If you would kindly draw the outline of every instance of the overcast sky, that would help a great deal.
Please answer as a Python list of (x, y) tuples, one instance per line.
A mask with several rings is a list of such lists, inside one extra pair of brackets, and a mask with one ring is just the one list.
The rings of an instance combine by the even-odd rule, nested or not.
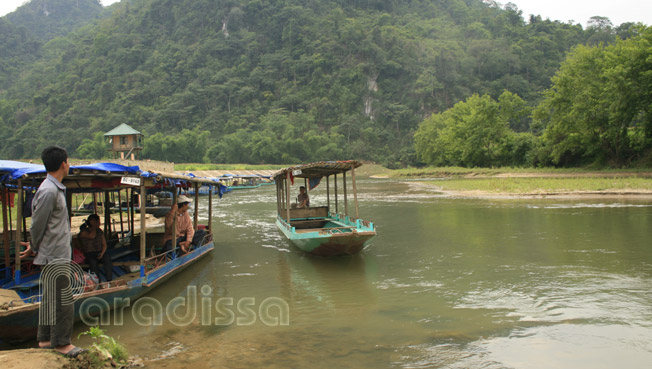
[[(641, 22), (652, 26), (652, 0), (646, 0), (523, 0), (511, 0), (523, 13), (525, 20), (529, 19), (529, 14), (537, 14), (543, 17), (566, 22), (571, 20), (575, 23), (580, 23), (585, 26), (589, 18), (593, 16), (599, 16), (608, 17), (615, 26), (625, 22)], [(0, 0), (0, 16), (7, 14), (26, 2), (26, 0)], [(101, 0), (102, 4), (107, 6), (120, 0)], [(503, 4), (509, 1), (498, 1)]]

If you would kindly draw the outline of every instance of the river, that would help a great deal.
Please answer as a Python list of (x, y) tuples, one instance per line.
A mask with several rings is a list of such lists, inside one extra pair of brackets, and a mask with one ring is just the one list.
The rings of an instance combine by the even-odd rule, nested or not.
[[(359, 256), (330, 259), (312, 257), (291, 246), (276, 229), (274, 222), (276, 203), (274, 186), (233, 192), (214, 202), (215, 251), (148, 295), (165, 307), (175, 298), (196, 299), (196, 316), (182, 324), (172, 322), (164, 311), (161, 325), (143, 325), (134, 320), (134, 310), (126, 309), (124, 324), (104, 328), (126, 346), (130, 353), (150, 360), (147, 366), (169, 368), (517, 368), (649, 368), (652, 358), (652, 208), (651, 200), (467, 199), (446, 197), (426, 188), (389, 180), (358, 180), (361, 217), (374, 221), (379, 234)], [(324, 188), (310, 193), (313, 206), (325, 202)], [(268, 301), (279, 301), (278, 308), (262, 311)], [(285, 305), (288, 325), (279, 318)], [(85, 330), (79, 323), (75, 333)], [(199, 206), (207, 208), (205, 197)], [(142, 315), (154, 315), (144, 308)], [(176, 313), (189, 312), (182, 307)]]

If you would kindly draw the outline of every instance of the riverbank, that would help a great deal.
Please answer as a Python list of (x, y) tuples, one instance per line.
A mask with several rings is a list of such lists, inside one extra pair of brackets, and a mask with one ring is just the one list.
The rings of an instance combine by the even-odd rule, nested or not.
[(553, 177), (560, 178), (583, 177), (597, 177), (601, 178), (622, 177), (643, 177), (652, 178), (652, 169), (646, 168), (608, 169), (601, 170), (578, 168), (514, 168), (510, 167), (492, 168), (474, 168), (452, 167), (427, 167), (425, 168), (409, 168), (393, 170), (386, 169), (371, 176), (375, 177), (398, 178), (492, 178), (496, 177), (501, 178), (510, 177)]
[(76, 358), (67, 358), (51, 349), (43, 349), (33, 348), (31, 349), (23, 349), (0, 351), (0, 362), (3, 368), (22, 369), (47, 368), (50, 369), (83, 369), (112, 368), (116, 367), (121, 368), (132, 368), (145, 366), (140, 359), (131, 358), (126, 365), (117, 363), (110, 359), (100, 359), (97, 355), (87, 354), (81, 354)]
[(444, 168), (401, 169), (371, 176), (375, 178), (390, 178), (408, 180), (411, 185), (430, 188), (445, 195), (455, 197), (518, 198), (535, 198), (552, 197), (575, 198), (610, 198), (623, 197), (652, 198), (652, 170), (647, 169), (607, 170), (601, 171), (578, 169), (490, 168), (465, 168), (448, 167)]
[(455, 197), (510, 198), (546, 198), (550, 197), (569, 198), (617, 198), (621, 197), (652, 198), (652, 179), (639, 177), (493, 177), (491, 178), (471, 178), (413, 181), (407, 182), (413, 186), (427, 187), (448, 196)]
[(60, 369), (64, 368), (69, 364), (69, 360), (51, 350), (38, 349), (25, 349), (4, 351), (0, 351), (0, 361), (3, 367), (17, 369), (47, 368), (52, 369)]

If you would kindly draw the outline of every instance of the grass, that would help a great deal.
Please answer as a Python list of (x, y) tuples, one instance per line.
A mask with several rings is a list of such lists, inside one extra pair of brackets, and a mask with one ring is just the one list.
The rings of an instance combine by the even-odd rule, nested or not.
[(105, 333), (99, 326), (89, 327), (89, 330), (79, 334), (78, 339), (82, 336), (89, 336), (92, 338), (93, 342), (89, 348), (88, 361), (87, 366), (91, 368), (101, 368), (105, 367), (107, 363), (112, 366), (123, 368), (128, 367), (128, 354), (126, 348), (115, 340), (114, 338), (107, 335)]
[(633, 192), (652, 191), (652, 182), (649, 178), (631, 177), (604, 178), (596, 177), (575, 177), (553, 178), (529, 177), (525, 178), (517, 177), (509, 178), (487, 178), (465, 179), (452, 179), (437, 181), (429, 181), (425, 183), (439, 187), (443, 190), (454, 191), (479, 191), (492, 193), (525, 194), (564, 193), (573, 192)]
[(544, 174), (549, 175), (560, 174), (564, 175), (575, 174), (598, 173), (618, 174), (619, 173), (637, 173), (652, 172), (650, 168), (607, 169), (600, 170), (585, 168), (526, 168), (510, 167), (488, 168), (439, 167), (412, 168), (408, 168), (395, 170), (390, 171), (390, 177), (395, 178), (418, 177), (437, 177), (441, 178), (454, 177), (477, 176), (492, 176), (509, 173), (514, 174)]

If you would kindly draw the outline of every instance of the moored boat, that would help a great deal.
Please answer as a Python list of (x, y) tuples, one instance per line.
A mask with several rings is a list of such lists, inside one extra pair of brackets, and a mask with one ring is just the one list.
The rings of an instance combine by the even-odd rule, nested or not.
[[(355, 169), (363, 164), (356, 161), (329, 161), (308, 164), (283, 169), (274, 175), (277, 192), (277, 215), (276, 224), (280, 231), (296, 246), (303, 251), (312, 254), (324, 256), (351, 255), (360, 252), (376, 234), (374, 223), (359, 218), (359, 212), (355, 174)], [(303, 208), (291, 203), (290, 189), (296, 178), (303, 178), (305, 187), (308, 192), (316, 187), (325, 176), (326, 180), (327, 201), (325, 206), (308, 206)], [(355, 218), (349, 215), (346, 173), (351, 172)], [(343, 202), (344, 212), (340, 214), (340, 208), (338, 190), (338, 174), (343, 186)], [(331, 207), (331, 176), (334, 187), (334, 207)]]
[(262, 184), (261, 177), (256, 174), (249, 175), (245, 174), (232, 175), (231, 185), (229, 186), (230, 190), (237, 190), (252, 189), (260, 187)]
[[(125, 191), (129, 209), (126, 213), (126, 223), (121, 211), (118, 227), (111, 222), (110, 207), (106, 207), (105, 220), (105, 232), (109, 246), (107, 251), (112, 259), (114, 279), (108, 283), (101, 270), (98, 286), (85, 286), (75, 297), (75, 308), (76, 320), (84, 315), (103, 313), (117, 307), (115, 301), (133, 304), (135, 300), (152, 289), (163, 284), (165, 280), (202, 258), (214, 249), (211, 229), (212, 197), (209, 193), (208, 224), (204, 226), (198, 224), (198, 196), (194, 200), (193, 227), (206, 230), (206, 235), (198, 245), (186, 253), (179, 253), (176, 245), (167, 253), (159, 253), (163, 235), (162, 231), (147, 231), (146, 208), (140, 207), (140, 218), (135, 211), (137, 203), (144, 204), (148, 191), (165, 189), (172, 190), (174, 204), (179, 190), (196, 189), (202, 185), (214, 186), (218, 183), (211, 180), (164, 173), (141, 172), (138, 167), (126, 167), (116, 164), (101, 163), (93, 165), (73, 167), (63, 183), (67, 188), (67, 200), (69, 208), (73, 194), (84, 193), (104, 193), (105, 199), (115, 192), (120, 199), (120, 192)], [(40, 302), (40, 269), (28, 260), (20, 259), (20, 244), (9, 239), (24, 240), (28, 236), (21, 221), (16, 222), (14, 231), (8, 228), (11, 224), (6, 217), (8, 201), (3, 201), (3, 223), (5, 227), (3, 234), (3, 259), (0, 264), (9, 278), (5, 278), (0, 289), (0, 340), (7, 342), (22, 341), (35, 338)], [(23, 219), (22, 209), (26, 191), (33, 191), (45, 177), (45, 168), (23, 167), (23, 163), (15, 162), (11, 164), (5, 161), (0, 166), (2, 177), (2, 192), (5, 199), (10, 191), (16, 203), (16, 219)], [(73, 236), (73, 246), (78, 242)], [(135, 229), (138, 217), (139, 229)]]

